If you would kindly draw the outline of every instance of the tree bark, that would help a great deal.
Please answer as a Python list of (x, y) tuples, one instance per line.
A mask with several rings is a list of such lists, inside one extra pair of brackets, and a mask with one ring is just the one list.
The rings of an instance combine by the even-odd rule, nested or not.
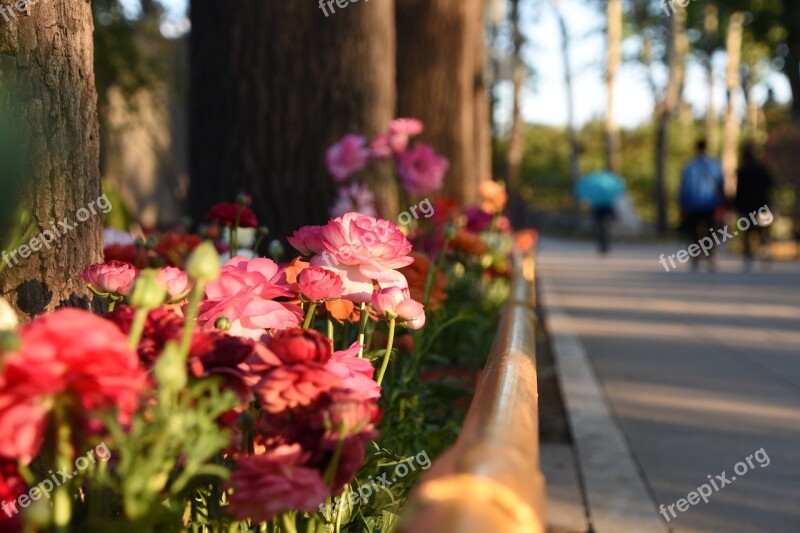
[(17, 233), (15, 242), (3, 257), (4, 272), (0, 281), (0, 290), (25, 320), (62, 306), (89, 307), (89, 293), (80, 275), (82, 268), (102, 260), (102, 211), (96, 204), (101, 195), (99, 168), (99, 140), (93, 60), (93, 24), (90, 3), (86, 1), (37, 2), (21, 12), (13, 5), (2, 5), (0, 16), (0, 113), (1, 120), (15, 125), (14, 136), (4, 139), (6, 156), (15, 159), (10, 166), (3, 164), (1, 181), (11, 180), (25, 185), (13, 203), (22, 205), (30, 215), (31, 224), (25, 236)]
[(715, 81), (713, 63), (713, 55), (716, 48), (717, 38), (719, 27), (719, 13), (717, 7), (713, 5), (710, 5), (705, 7), (704, 26), (704, 30), (707, 43), (707, 55), (704, 59), (704, 67), (706, 71), (707, 85), (707, 107), (705, 119), (705, 135), (708, 146), (708, 150), (709, 154), (718, 154), (717, 138), (718, 120), (714, 98), (715, 92)]
[(492, 122), (491, 111), (486, 72), (487, 64), (487, 49), (485, 39), (486, 26), (483, 22), (484, 17), (480, 16), (478, 26), (478, 35), (474, 41), (475, 51), (474, 82), (475, 94), (474, 143), (476, 175), (475, 180), (478, 184), (483, 181), (492, 179), (492, 133), (491, 128)]
[(476, 171), (477, 165), (475, 154), (475, 66), (474, 51), (481, 32), (482, 0), (397, 0), (397, 63), (398, 115), (421, 119), (426, 124), (422, 139), (450, 160), (450, 169), (445, 180), (444, 193), (467, 205), (475, 202), (480, 172)]
[[(247, 191), (253, 195), (254, 208), (274, 237), (283, 237), (303, 225), (325, 223), (338, 187), (329, 176), (324, 162), (326, 149), (349, 131), (370, 137), (386, 131), (395, 109), (395, 46), (394, 3), (390, 0), (354, 3), (340, 9), (335, 2), (323, 12), (315, 1), (238, 0), (234, 2), (192, 1), (190, 132), (190, 209), (199, 222), (213, 203), (232, 200), (238, 192)], [(396, 195), (391, 183), (384, 180), (378, 186), (378, 198), (384, 205), (384, 211), (396, 211)]]
[(606, 81), (607, 90), (606, 135), (607, 155), (606, 153), (607, 168), (613, 172), (617, 173), (621, 172), (621, 141), (619, 127), (615, 119), (615, 89), (616, 77), (622, 61), (623, 13), (622, 0), (608, 0), (607, 10), (608, 24), (607, 34), (608, 44), (608, 51)]
[(668, 229), (666, 186), (666, 165), (669, 148), (668, 126), (681, 99), (684, 76), (684, 61), (688, 45), (685, 33), (686, 12), (682, 7), (678, 6), (675, 13), (670, 17), (670, 26), (667, 59), (669, 70), (669, 77), (663, 100), (659, 105), (657, 121), (656, 144), (656, 174), (654, 195), (657, 209), (657, 228), (659, 232), (664, 232)]
[(726, 48), (728, 60), (726, 74), (727, 96), (727, 106), (725, 120), (723, 151), (722, 161), (725, 181), (725, 192), (729, 197), (734, 195), (736, 191), (737, 178), (738, 146), (740, 134), (740, 119), (735, 98), (736, 93), (741, 87), (741, 80), (740, 71), (743, 33), (744, 15), (740, 12), (735, 12), (730, 16), (727, 33)]

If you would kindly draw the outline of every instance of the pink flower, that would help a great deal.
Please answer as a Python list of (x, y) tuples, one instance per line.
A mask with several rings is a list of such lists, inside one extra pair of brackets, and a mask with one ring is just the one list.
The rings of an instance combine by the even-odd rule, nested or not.
[(395, 287), (383, 289), (373, 292), (371, 303), (376, 314), (381, 317), (396, 318), (406, 325), (411, 329), (417, 330), (422, 328), (425, 323), (425, 314), (423, 304), (411, 299), (409, 290)]
[(373, 157), (380, 158), (389, 158), (395, 155), (399, 155), (407, 150), (411, 137), (423, 133), (423, 123), (417, 119), (403, 118), (398, 118), (392, 122), (389, 129), (389, 133), (375, 138), (371, 144), (372, 153)]
[(113, 323), (88, 312), (74, 309), (63, 309), (36, 319), (21, 330), (21, 347), (19, 351), (4, 354), (4, 365), (0, 378), (0, 455), (27, 462), (38, 453), (46, 422), (47, 411), (57, 396), (69, 395), (76, 406), (87, 412), (115, 408), (123, 415), (131, 414), (138, 405), (140, 393), (147, 383), (146, 372), (140, 367), (136, 353), (128, 347), (127, 338)]
[(300, 291), (303, 297), (308, 301), (317, 303), (328, 300), (333, 300), (340, 297), (343, 293), (344, 289), (342, 281), (337, 274), (328, 270), (318, 267), (310, 267), (301, 271), (298, 277)]
[(355, 212), (371, 216), (376, 216), (378, 215), (373, 194), (367, 186), (359, 183), (353, 183), (346, 187), (340, 188), (337, 199), (330, 211), (332, 217), (342, 216), (349, 212)]
[(165, 267), (159, 270), (159, 279), (166, 287), (170, 301), (181, 300), (187, 296), (191, 288), (190, 282), (187, 274), (179, 268), (173, 267)]
[(230, 502), (229, 509), (240, 520), (250, 519), (254, 522), (266, 522), (286, 511), (297, 510), (312, 513), (317, 511), (319, 506), (330, 494), (330, 490), (324, 482), (318, 469), (305, 466), (309, 458), (299, 444), (281, 446), (262, 455), (240, 457), (237, 461), (237, 468), (233, 474), (231, 483), (234, 489)]
[(280, 413), (287, 410), (310, 406), (319, 399), (321, 395), (336, 387), (341, 383), (342, 377), (333, 372), (326, 364), (314, 362), (280, 366), (270, 371), (258, 382), (254, 388), (264, 410), (269, 413)]
[(101, 263), (89, 266), (81, 272), (81, 276), (93, 291), (99, 294), (112, 294), (124, 296), (128, 295), (133, 287), (138, 271), (132, 264), (118, 261), (110, 261), (106, 263)]
[(398, 159), (397, 169), (401, 184), (404, 190), (410, 194), (421, 195), (436, 191), (442, 188), (444, 177), (449, 167), (449, 161), (445, 158), (438, 155), (432, 147), (418, 142), (413, 149), (400, 155)]
[(292, 236), (287, 239), (292, 246), (305, 256), (324, 252), (324, 248), (321, 241), (321, 226), (305, 226), (294, 232)]
[(241, 255), (229, 260), (222, 268), (220, 277), (206, 286), (206, 299), (200, 305), (198, 321), (205, 331), (212, 331), (216, 320), (223, 315), (232, 321), (232, 327), (227, 333), (234, 335), (257, 339), (263, 335), (266, 329), (278, 329), (298, 326), (302, 317), (302, 310), (295, 304), (274, 301), (275, 298), (292, 298), (294, 294), (291, 288), (283, 284), (284, 273), (271, 259), (259, 258), (249, 260)]
[(321, 409), (315, 422), (315, 427), (324, 430), (324, 438), (331, 449), (335, 448), (336, 444), (341, 439), (357, 436), (366, 440), (377, 438), (378, 434), (375, 428), (382, 415), (377, 399), (364, 397), (357, 391), (345, 389), (334, 389), (324, 396)]
[(375, 368), (368, 359), (357, 357), (360, 346), (356, 341), (350, 348), (345, 350), (334, 352), (328, 364), (328, 368), (338, 375), (342, 380), (340, 387), (356, 391), (363, 397), (369, 399), (376, 399), (380, 398), (381, 392), (381, 388), (373, 378)]
[(321, 242), (325, 251), (311, 260), (311, 265), (324, 267), (339, 275), (343, 282), (345, 291), (343, 296), (357, 303), (370, 301), (373, 290), (373, 279), (382, 287), (396, 286), (407, 289), (407, 279), (396, 270), (413, 263), (413, 258), (408, 257), (412, 247), (410, 243), (394, 223), (355, 213), (349, 213), (331, 221), (320, 229)]
[(349, 134), (343, 137), (340, 141), (329, 148), (326, 154), (326, 163), (329, 171), (336, 181), (343, 181), (351, 175), (365, 167), (370, 156), (370, 152), (366, 147), (366, 138), (357, 135)]
[(305, 330), (301, 328), (293, 328), (275, 332), (272, 337), (264, 337), (267, 347), (285, 364), (313, 362), (325, 363), (331, 358), (331, 340), (314, 330)]

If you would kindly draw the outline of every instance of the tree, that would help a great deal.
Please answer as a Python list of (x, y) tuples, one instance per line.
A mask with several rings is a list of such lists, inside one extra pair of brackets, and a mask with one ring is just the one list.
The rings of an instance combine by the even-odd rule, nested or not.
[(509, 193), (511, 221), (516, 225), (520, 225), (522, 213), (522, 204), (520, 196), (520, 176), (524, 145), (524, 124), (521, 112), (522, 104), (522, 94), (527, 72), (526, 66), (522, 57), (522, 51), (525, 41), (521, 28), (520, 0), (511, 0), (510, 18), (513, 44), (512, 52), (513, 70), (512, 77), (513, 93), (512, 119), (506, 155), (506, 180)]
[[(324, 159), (326, 149), (348, 131), (372, 137), (386, 130), (395, 110), (395, 48), (394, 3), (390, 0), (353, 4), (343, 9), (328, 3), (324, 12), (316, 2), (292, 1), (237, 0), (231, 3), (196, 1), (191, 2), (192, 34), (191, 38), (190, 153), (190, 208), (196, 219), (202, 219), (210, 205), (245, 191), (252, 193), (254, 206), (274, 236), (283, 237), (302, 225), (325, 222), (337, 188), (326, 171)], [(378, 197), (388, 201), (396, 196), (381, 188)]]
[[(475, 201), (478, 182), (485, 177), (485, 169), (479, 170), (475, 154), (476, 124), (475, 103), (482, 91), (476, 90), (476, 79), (484, 71), (477, 72), (474, 54), (479, 42), (482, 46), (482, 0), (397, 0), (397, 65), (398, 115), (419, 118), (426, 124), (422, 140), (431, 144), (450, 160), (451, 166), (445, 181), (444, 193), (457, 199), (464, 205)], [(483, 114), (479, 120), (489, 120)], [(481, 135), (481, 142), (489, 142)]]
[(726, 82), (727, 104), (726, 110), (722, 161), (724, 173), (726, 194), (733, 196), (736, 190), (736, 172), (738, 165), (738, 148), (741, 126), (738, 107), (735, 99), (737, 91), (741, 88), (741, 78), (740, 74), (744, 16), (742, 12), (734, 12), (729, 16), (726, 43), (726, 49), (728, 61), (726, 71)]
[(607, 168), (613, 172), (620, 172), (621, 160), (621, 146), (620, 131), (615, 119), (615, 91), (616, 77), (622, 62), (623, 16), (622, 0), (607, 0), (607, 33), (608, 51), (606, 75), (607, 99), (606, 120)]
[[(29, 214), (31, 223), (15, 234), (14, 249), (6, 249), (12, 260), (3, 262), (4, 271), (0, 285), (0, 291), (25, 319), (61, 306), (89, 306), (89, 294), (79, 274), (84, 267), (102, 260), (102, 217), (94, 204), (101, 195), (99, 169), (99, 142), (93, 57), (91, 5), (87, 2), (40, 2), (19, 11), (19, 3), (0, 5), (0, 48), (4, 57), (0, 64), (0, 117), (16, 126), (13, 138), (4, 138), (6, 157), (15, 159), (11, 165), (3, 165), (1, 182), (22, 182), (24, 188), (16, 199)], [(78, 223), (76, 219), (91, 205), (96, 213)]]

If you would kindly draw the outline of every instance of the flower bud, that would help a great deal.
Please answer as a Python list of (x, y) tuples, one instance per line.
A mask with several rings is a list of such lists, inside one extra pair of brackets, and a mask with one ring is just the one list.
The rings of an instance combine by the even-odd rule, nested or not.
[(21, 340), (19, 336), (15, 333), (11, 331), (0, 331), (0, 351), (6, 352), (10, 352), (17, 351), (21, 346)]
[(279, 262), (280, 258), (284, 255), (285, 251), (284, 247), (280, 241), (276, 239), (270, 242), (268, 249), (269, 256), (276, 262)]
[(17, 328), (18, 324), (18, 317), (12, 306), (5, 299), (0, 297), (0, 330), (13, 330)]
[(444, 237), (447, 241), (452, 240), (456, 237), (457, 233), (457, 227), (453, 224), (447, 224), (445, 227), (444, 233)]
[(222, 315), (215, 320), (214, 327), (221, 331), (229, 331), (232, 327), (232, 321), (226, 316)]
[(220, 257), (212, 243), (206, 241), (198, 246), (192, 253), (187, 261), (186, 272), (192, 280), (208, 282), (217, 279), (220, 274)]
[(167, 290), (163, 282), (160, 280), (158, 271), (150, 269), (148, 269), (141, 272), (137, 278), (133, 288), (129, 297), (129, 301), (131, 305), (139, 309), (154, 309), (164, 304), (167, 299)]
[(160, 386), (167, 390), (179, 391), (185, 388), (188, 382), (186, 364), (176, 343), (172, 342), (168, 342), (164, 350), (156, 361), (154, 371), (155, 377)]
[(243, 192), (236, 196), (236, 203), (242, 206), (246, 207), (250, 207), (252, 204), (252, 197), (248, 194)]

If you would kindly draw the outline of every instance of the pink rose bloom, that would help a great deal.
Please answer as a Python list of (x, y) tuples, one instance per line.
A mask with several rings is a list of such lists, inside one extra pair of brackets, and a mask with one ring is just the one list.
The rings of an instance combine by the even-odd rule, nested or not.
[(414, 259), (408, 256), (412, 248), (410, 243), (394, 223), (355, 213), (348, 213), (342, 217), (336, 218), (321, 228), (320, 235), (324, 252), (311, 260), (311, 266), (324, 267), (339, 275), (344, 285), (344, 297), (357, 303), (369, 302), (373, 291), (373, 279), (382, 287), (408, 287), (407, 279), (396, 270), (412, 264)]
[(422, 122), (416, 119), (404, 118), (398, 118), (391, 122), (388, 134), (382, 135), (373, 140), (371, 147), (373, 157), (380, 158), (389, 158), (394, 155), (398, 155), (406, 151), (410, 142), (411, 137), (421, 134), (424, 128)]
[(112, 294), (124, 296), (128, 295), (133, 287), (138, 271), (134, 265), (124, 262), (112, 260), (106, 263), (101, 263), (89, 266), (81, 272), (81, 276), (94, 292), (102, 294)]
[(377, 216), (378, 214), (375, 204), (374, 195), (366, 185), (358, 183), (353, 183), (348, 186), (340, 188), (337, 199), (330, 211), (331, 217), (338, 217), (350, 212), (355, 212), (371, 216)]
[(425, 313), (423, 304), (411, 299), (409, 290), (391, 287), (390, 288), (382, 289), (373, 293), (371, 301), (374, 311), (378, 316), (390, 318), (394, 317), (406, 325), (411, 329), (417, 330), (422, 328), (425, 323)]
[(376, 399), (381, 397), (381, 388), (373, 378), (375, 368), (368, 359), (356, 357), (359, 351), (359, 345), (356, 341), (350, 348), (333, 353), (327, 367), (337, 374), (342, 380), (340, 387), (356, 391), (366, 399)]
[(436, 191), (442, 188), (445, 175), (449, 168), (449, 162), (446, 158), (439, 156), (431, 146), (418, 142), (413, 149), (400, 155), (398, 159), (397, 169), (401, 184), (404, 190), (410, 194), (417, 195), (422, 195)]
[(357, 135), (349, 134), (343, 137), (340, 141), (329, 148), (326, 154), (326, 163), (329, 171), (336, 181), (343, 181), (356, 172), (366, 167), (368, 161), (370, 156), (370, 152), (366, 145), (366, 138)]
[(277, 302), (273, 300), (280, 297), (291, 298), (294, 294), (291, 288), (283, 284), (284, 273), (271, 259), (259, 258), (250, 260), (241, 256), (230, 259), (222, 268), (220, 277), (206, 286), (206, 299), (200, 304), (198, 322), (203, 325), (203, 331), (213, 331), (215, 322), (219, 317), (224, 316), (231, 320), (232, 326), (228, 333), (257, 340), (269, 329), (278, 329), (296, 327), (300, 324), (303, 314), (299, 306), (286, 302)]
[(262, 455), (241, 457), (237, 459), (237, 468), (233, 473), (231, 484), (235, 488), (230, 500), (229, 510), (240, 520), (251, 519), (255, 522), (268, 522), (285, 511), (296, 510), (314, 513), (330, 494), (330, 490), (323, 481), (319, 470), (305, 466), (308, 460), (308, 454), (304, 452), (299, 444), (281, 446)]
[(324, 431), (324, 439), (329, 449), (334, 449), (341, 438), (359, 437), (365, 440), (372, 440), (378, 437), (376, 426), (382, 417), (382, 413), (376, 398), (366, 398), (357, 391), (345, 389), (334, 389), (324, 396), (321, 408), (316, 419), (312, 422), (312, 427)]
[(321, 240), (321, 226), (305, 226), (294, 232), (292, 236), (287, 239), (290, 244), (304, 256), (309, 256), (313, 254), (322, 253), (324, 250)]
[(328, 270), (318, 267), (310, 267), (302, 270), (298, 277), (300, 291), (305, 300), (318, 303), (324, 301), (337, 299), (344, 293), (344, 287), (342, 281), (337, 274)]
[(140, 394), (147, 384), (146, 372), (140, 367), (137, 354), (128, 347), (127, 337), (111, 322), (86, 311), (74, 309), (63, 309), (36, 319), (21, 330), (21, 350), (4, 354), (4, 366), (0, 375), (0, 455), (26, 462), (38, 453), (46, 422), (46, 408), (55, 396), (70, 395), (77, 406), (88, 412), (115, 408), (124, 416), (133, 412), (138, 406)]
[(186, 297), (191, 289), (191, 285), (187, 274), (179, 268), (167, 266), (159, 270), (159, 279), (166, 287), (170, 301), (180, 300)]

